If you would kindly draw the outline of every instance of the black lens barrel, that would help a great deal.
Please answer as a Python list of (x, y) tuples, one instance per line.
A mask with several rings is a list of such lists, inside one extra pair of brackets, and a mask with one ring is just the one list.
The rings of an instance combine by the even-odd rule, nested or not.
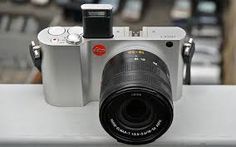
[(157, 56), (149, 52), (141, 50), (129, 50), (121, 53), (115, 56), (107, 62), (103, 72), (100, 99), (100, 108), (99, 115), (101, 124), (108, 133), (119, 141), (128, 144), (142, 144), (152, 142), (166, 132), (171, 124), (173, 117), (173, 111), (171, 87), (167, 65)]

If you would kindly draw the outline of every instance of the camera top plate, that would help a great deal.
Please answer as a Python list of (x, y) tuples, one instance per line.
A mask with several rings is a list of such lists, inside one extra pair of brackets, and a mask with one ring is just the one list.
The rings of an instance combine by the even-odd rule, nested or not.
[(130, 31), (129, 27), (113, 27), (114, 38), (91, 38), (87, 39), (82, 37), (83, 35), (83, 27), (78, 26), (70, 27), (63, 27), (57, 26), (55, 27), (50, 27), (46, 28), (39, 33), (38, 36), (38, 40), (42, 43), (46, 45), (53, 46), (68, 46), (81, 45), (79, 44), (72, 44), (67, 42), (67, 40), (68, 36), (72, 34), (76, 34), (80, 37), (81, 41), (80, 43), (83, 43), (90, 40), (174, 40), (178, 41), (184, 39), (186, 36), (186, 32), (182, 29), (178, 27), (143, 27), (142, 31), (141, 31), (137, 34), (141, 34), (138, 36), (132, 36), (133, 31)]

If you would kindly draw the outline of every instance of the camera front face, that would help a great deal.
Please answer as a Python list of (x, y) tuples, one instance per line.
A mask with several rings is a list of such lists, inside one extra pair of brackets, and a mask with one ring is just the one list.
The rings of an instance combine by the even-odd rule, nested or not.
[[(143, 36), (138, 37), (126, 36), (121, 36), (121, 34), (129, 34), (121, 30), (128, 30), (125, 28), (113, 27), (114, 38), (110, 39), (85, 39), (81, 37), (80, 44), (72, 44), (73, 42), (64, 40), (72, 30), (78, 29), (81, 34), (81, 28), (75, 27), (64, 27), (64, 34), (56, 36), (49, 33), (51, 28), (44, 29), (39, 35), (39, 40), (43, 49), (42, 68), (44, 88), (47, 102), (53, 105), (60, 106), (84, 106), (91, 101), (98, 101), (100, 105), (99, 110), (99, 116), (100, 122), (105, 131), (120, 142), (131, 144), (143, 144), (152, 142), (158, 138), (167, 131), (171, 124), (173, 119), (173, 100), (176, 100), (181, 93), (183, 70), (182, 71), (183, 63), (181, 54), (185, 32), (177, 28), (169, 27), (170, 28), (149, 27), (143, 29)], [(171, 38), (163, 38), (163, 36), (170, 36)], [(57, 38), (59, 41), (55, 42), (53, 38)], [(99, 51), (93, 48), (98, 47)]]
[(169, 70), (165, 62), (164, 62), (156, 55), (143, 50), (128, 50), (130, 51), (125, 51), (116, 55), (107, 62), (103, 71), (102, 80), (100, 99), (100, 106), (99, 115), (101, 124), (108, 133), (120, 142), (131, 144), (142, 144), (152, 142), (166, 132), (171, 124), (173, 117), (173, 105)]
[[(99, 101), (100, 106), (98, 111), (101, 124), (106, 131), (109, 134), (120, 142), (131, 144), (143, 144), (152, 142), (158, 138), (167, 131), (171, 124), (173, 119), (173, 100), (177, 99), (181, 96), (183, 79), (183, 66), (182, 49), (186, 33), (182, 29), (174, 27), (144, 27), (139, 36), (132, 36), (126, 27), (111, 27), (111, 7), (108, 5), (86, 5), (83, 7), (84, 21), (84, 28), (80, 27), (53, 27), (45, 29), (39, 33), (38, 38), (43, 49), (42, 68), (44, 88), (47, 102), (53, 105), (60, 106), (84, 106), (91, 101)], [(104, 27), (101, 32), (96, 30), (90, 23), (94, 21)], [(106, 19), (106, 26), (103, 25)]]
[[(81, 35), (81, 28), (75, 27), (64, 27), (64, 34), (56, 36), (49, 33), (51, 28), (44, 29), (39, 35), (39, 40), (43, 49), (42, 68), (44, 88), (47, 102), (53, 105), (60, 106), (84, 106), (91, 101), (97, 101), (100, 103), (99, 114), (100, 121), (104, 129), (114, 138), (121, 142), (129, 144), (143, 144), (152, 142), (158, 138), (167, 131), (173, 119), (173, 100), (176, 100), (181, 93), (183, 72), (182, 68), (183, 62), (181, 57), (182, 53), (183, 40), (185, 36), (185, 32), (179, 28), (169, 27), (147, 27), (143, 29), (143, 36), (138, 37), (128, 36), (121, 36), (121, 34), (129, 34), (121, 30), (128, 30), (122, 27), (113, 27), (114, 38), (110, 39), (95, 39), (91, 38), (87, 39), (81, 38), (80, 44), (73, 44), (69, 41), (63, 40), (70, 35), (71, 30), (76, 31), (76, 28)], [(100, 48), (100, 51), (94, 50), (94, 46)], [(52, 38), (58, 38), (59, 41), (55, 42)]]

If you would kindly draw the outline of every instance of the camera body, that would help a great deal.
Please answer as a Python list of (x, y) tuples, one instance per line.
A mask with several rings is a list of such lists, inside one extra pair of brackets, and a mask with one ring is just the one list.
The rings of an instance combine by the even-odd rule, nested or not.
[[(184, 42), (186, 35), (185, 31), (183, 29), (175, 27), (144, 27), (139, 36), (133, 36), (128, 27), (113, 27), (114, 37), (106, 39), (98, 38), (91, 38), (87, 39), (82, 37), (78, 38), (79, 43), (70, 43), (67, 40), (70, 34), (83, 34), (83, 27), (52, 27), (42, 30), (38, 35), (38, 39), (42, 48), (43, 55), (42, 64), (43, 84), (47, 102), (52, 105), (59, 106), (83, 106), (92, 101), (98, 101), (100, 96), (102, 76), (103, 71), (106, 64), (111, 58), (120, 53), (126, 51), (146, 51), (154, 54), (161, 58), (167, 65), (170, 73), (170, 78), (173, 100), (176, 100), (180, 98), (182, 93), (183, 77), (183, 62), (182, 53)], [(53, 31), (59, 31), (54, 35), (50, 34), (50, 29)], [(96, 53), (95, 48), (100, 52), (100, 54)], [(137, 60), (148, 60), (139, 58)], [(63, 34), (59, 34), (60, 30)]]
[(112, 22), (112, 5), (102, 5), (86, 4), (81, 6), (83, 14), (83, 27), (76, 26), (72, 27), (61, 27), (57, 26), (44, 29), (38, 35), (40, 46), (36, 46), (33, 41), (30, 46), (30, 52), (35, 65), (42, 73), (43, 77), (43, 83), (46, 100), (50, 105), (65, 107), (70, 106), (77, 107), (81, 107), (92, 101), (99, 101), (99, 116), (100, 122), (105, 131), (120, 142), (131, 144), (142, 144), (149, 143), (155, 140), (167, 131), (171, 124), (173, 119), (173, 100), (179, 99), (182, 93), (183, 79), (184, 72), (183, 71), (184, 65), (186, 66), (185, 81), (190, 82), (190, 69), (191, 61), (194, 50), (194, 44), (192, 39), (185, 43), (186, 34), (183, 29), (176, 27), (143, 27), (142, 31), (136, 33), (129, 30), (129, 27), (113, 27)]

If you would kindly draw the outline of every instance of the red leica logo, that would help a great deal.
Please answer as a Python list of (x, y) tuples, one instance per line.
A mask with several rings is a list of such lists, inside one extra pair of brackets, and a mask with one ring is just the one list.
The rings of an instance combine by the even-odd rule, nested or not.
[(104, 45), (100, 44), (96, 45), (95, 45), (92, 50), (93, 50), (93, 53), (98, 56), (103, 56), (106, 52), (106, 47)]

